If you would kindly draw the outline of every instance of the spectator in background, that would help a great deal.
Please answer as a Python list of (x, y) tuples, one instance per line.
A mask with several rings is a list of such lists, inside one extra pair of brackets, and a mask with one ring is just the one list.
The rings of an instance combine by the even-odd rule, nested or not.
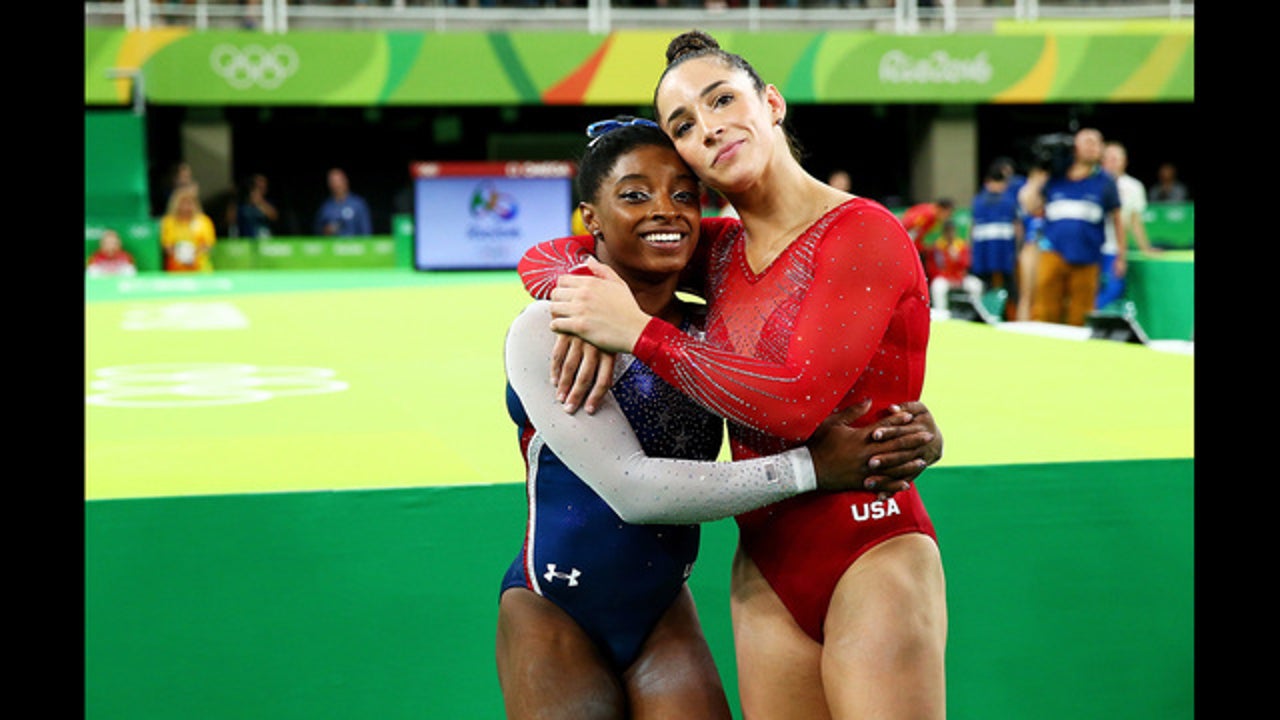
[(951, 219), (954, 209), (954, 202), (946, 197), (932, 202), (919, 203), (909, 207), (902, 216), (902, 222), (913, 241), (919, 254), (927, 279), (932, 279), (938, 270), (932, 265), (933, 257), (929, 250), (927, 239), (929, 235)]
[(839, 190), (852, 193), (852, 182), (851, 177), (848, 172), (843, 169), (835, 169), (830, 174), (827, 181), (827, 184)]
[(1011, 313), (1016, 305), (1019, 291), (1017, 269), (1018, 249), (1022, 246), (1023, 228), (1016, 196), (1008, 192), (1012, 168), (999, 159), (990, 166), (983, 180), (983, 186), (972, 202), (972, 222), (970, 232), (972, 263), (970, 270), (982, 284), (984, 289), (1003, 288), (1008, 293), (1006, 306)]
[(1023, 321), (1031, 320), (1032, 299), (1034, 295), (1037, 260), (1043, 238), (1043, 211), (1033, 215), (1026, 214), (1017, 200), (1018, 193), (1027, 180), (1026, 176), (1019, 173), (1012, 158), (1005, 156), (999, 156), (992, 162), (993, 167), (999, 168), (1007, 179), (1007, 187), (1005, 191), (1013, 200), (1018, 209), (1018, 219), (1021, 239), (1017, 248), (1016, 266), (1017, 280), (1015, 284), (1017, 297), (1013, 298), (1007, 314), (1012, 314), (1012, 319)]
[[(1083, 128), (1075, 133), (1072, 162), (1064, 172), (1051, 175), (1049, 170), (1040, 167), (1032, 171), (1019, 194), (1019, 200), (1025, 212), (1033, 215), (1043, 210), (1045, 243), (1039, 252), (1031, 318), (1035, 321), (1083, 326), (1088, 313), (1093, 310), (1098, 292), (1106, 223), (1114, 224), (1118, 236), (1123, 236), (1119, 213), (1120, 202), (1115, 180), (1101, 169), (1103, 134), (1095, 128)], [(1123, 264), (1126, 245), (1117, 244), (1117, 262)]]
[(99, 240), (98, 247), (88, 260), (86, 271), (87, 277), (124, 276), (132, 276), (137, 274), (137, 269), (135, 261), (132, 255), (124, 249), (122, 241), (116, 230), (108, 228), (104, 230)]
[(1022, 242), (1018, 251), (1018, 296), (1016, 302), (1015, 319), (1019, 321), (1030, 321), (1032, 317), (1032, 305), (1034, 298), (1039, 253), (1045, 241), (1043, 232), (1044, 222), (1043, 210), (1033, 215), (1022, 214), (1021, 219), (1023, 227)]
[[(1130, 232), (1141, 253), (1155, 254), (1158, 250), (1152, 246), (1146, 232), (1143, 215), (1147, 208), (1146, 190), (1140, 181), (1127, 174), (1127, 150), (1123, 144), (1114, 141), (1105, 143), (1102, 162), (1103, 169), (1115, 179), (1120, 201), (1120, 230)], [(1117, 245), (1128, 240), (1123, 234), (1118, 236), (1115, 226), (1108, 223), (1105, 227), (1106, 237), (1102, 252), (1101, 285), (1095, 304), (1096, 308), (1101, 309), (1122, 298), (1126, 287), (1127, 264), (1123, 255), (1118, 254)]]
[(280, 219), (280, 214), (276, 207), (267, 197), (269, 182), (265, 175), (258, 173), (250, 176), (247, 181), (245, 195), (237, 213), (238, 233), (241, 238), (258, 240), (272, 238), (274, 225)]
[(930, 251), (936, 274), (930, 281), (930, 291), (933, 309), (945, 310), (949, 308), (948, 296), (952, 289), (963, 289), (971, 295), (975, 304), (980, 303), (983, 286), (982, 280), (969, 273), (973, 256), (970, 245), (958, 236), (954, 221), (948, 220), (943, 223), (940, 236), (932, 245)]
[(1029, 219), (1025, 214), (1017, 200), (1018, 194), (1027, 179), (1026, 175), (1020, 173), (1013, 159), (1007, 156), (999, 156), (992, 161), (991, 168), (999, 172), (1006, 180), (1006, 186), (1005, 193), (1011, 198), (1018, 211), (1018, 218), (1023, 230), (1022, 235), (1024, 240), (1029, 237), (1027, 230)]
[(372, 223), (370, 209), (364, 198), (350, 191), (349, 180), (344, 170), (337, 168), (333, 168), (328, 171), (327, 179), (330, 195), (316, 213), (314, 225), (315, 235), (351, 237), (372, 235)]
[(588, 234), (584, 223), (580, 205), (572, 211), (570, 218), (570, 233), (575, 235)]
[(183, 187), (197, 185), (191, 165), (185, 161), (179, 161), (171, 167), (168, 173), (163, 179), (162, 183), (157, 183), (157, 189), (164, 194), (155, 197), (158, 202), (156, 214), (163, 215), (166, 211), (175, 191)]
[(231, 238), (238, 237), (238, 212), (240, 192), (234, 182), (211, 196), (206, 196), (203, 203), (206, 212), (214, 222), (217, 237)]
[(989, 170), (999, 173), (1006, 181), (1006, 193), (1013, 197), (1016, 205), (1017, 194), (1026, 180), (1026, 176), (1019, 173), (1013, 159), (1007, 156), (999, 156), (993, 160)]
[(1189, 201), (1189, 194), (1185, 185), (1178, 180), (1176, 166), (1170, 162), (1165, 162), (1160, 165), (1157, 172), (1157, 182), (1150, 187), (1148, 195), (1149, 201), (1153, 203), (1180, 203)]
[(207, 272), (212, 270), (211, 251), (216, 242), (216, 231), (212, 219), (203, 212), (198, 195), (198, 189), (194, 184), (174, 190), (160, 225), (160, 238), (164, 259), (164, 269), (169, 272)]
[(1043, 212), (1033, 215), (1026, 214), (1017, 200), (1018, 193), (1027, 180), (1026, 176), (1019, 173), (1012, 158), (1001, 156), (995, 159), (992, 164), (1006, 179), (1006, 194), (1011, 197), (1018, 210), (1019, 240), (1017, 245), (1016, 266), (1017, 279), (1015, 283), (1016, 297), (1011, 296), (1006, 315), (1012, 314), (1012, 320), (1031, 321), (1031, 310), (1034, 293), (1037, 260), (1043, 235)]
[(247, 30), (258, 30), (263, 10), (261, 6), (261, 0), (241, 0), (245, 11), (241, 21), (241, 28)]
[(192, 167), (187, 161), (180, 161), (173, 168), (169, 184), (169, 194), (170, 196), (178, 189), (190, 185), (196, 184)]

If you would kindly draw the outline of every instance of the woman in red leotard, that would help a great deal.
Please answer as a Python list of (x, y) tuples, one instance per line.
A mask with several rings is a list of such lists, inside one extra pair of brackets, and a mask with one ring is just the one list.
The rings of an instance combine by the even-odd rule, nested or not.
[[(595, 276), (565, 275), (552, 292), (552, 330), (580, 337), (609, 353), (631, 353), (664, 379), (728, 420), (734, 459), (758, 457), (802, 444), (831, 412), (870, 397), (873, 407), (858, 423), (869, 422), (894, 403), (919, 399), (923, 385), (930, 316), (927, 282), (913, 243), (900, 222), (881, 204), (830, 187), (802, 169), (783, 125), (787, 105), (775, 86), (765, 84), (745, 59), (724, 51), (710, 35), (693, 30), (676, 37), (667, 48), (668, 65), (655, 92), (655, 115), (683, 158), (704, 182), (724, 194), (742, 219), (704, 223), (702, 245), (686, 279), (698, 281), (709, 306), (705, 338), (690, 337), (663, 320), (646, 315), (605, 266), (588, 259)], [(935, 531), (915, 486), (887, 497), (865, 490), (807, 494), (737, 516), (741, 542), (734, 562), (731, 603), (743, 712), (750, 718), (945, 718), (945, 650), (947, 626), (944, 573)]]

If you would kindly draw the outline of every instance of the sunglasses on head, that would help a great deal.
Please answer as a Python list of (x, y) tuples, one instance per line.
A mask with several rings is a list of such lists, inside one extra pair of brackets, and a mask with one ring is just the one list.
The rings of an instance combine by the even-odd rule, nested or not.
[(620, 128), (630, 126), (648, 126), (659, 129), (659, 125), (654, 121), (644, 118), (632, 118), (628, 120), (623, 120), (611, 119), (594, 122), (587, 126), (586, 131), (586, 136), (594, 140), (607, 133)]

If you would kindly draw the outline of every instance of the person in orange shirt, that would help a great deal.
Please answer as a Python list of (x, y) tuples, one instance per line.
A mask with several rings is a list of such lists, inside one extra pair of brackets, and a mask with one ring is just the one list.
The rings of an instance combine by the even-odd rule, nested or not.
[(160, 238), (164, 259), (164, 269), (168, 272), (205, 272), (212, 271), (211, 251), (216, 242), (216, 232), (211, 218), (203, 212), (198, 195), (198, 186), (188, 185), (176, 189), (170, 198), (166, 213), (161, 219)]
[(905, 211), (901, 219), (904, 226), (914, 242), (921, 259), (927, 278), (932, 279), (939, 270), (933, 265), (933, 256), (926, 241), (929, 234), (940, 228), (951, 219), (954, 209), (954, 202), (948, 198), (941, 198), (933, 202), (919, 203), (911, 206)]

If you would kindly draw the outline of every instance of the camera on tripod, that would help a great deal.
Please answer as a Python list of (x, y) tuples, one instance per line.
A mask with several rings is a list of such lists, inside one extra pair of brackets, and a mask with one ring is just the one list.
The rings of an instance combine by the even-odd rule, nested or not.
[(1074, 135), (1066, 133), (1052, 133), (1038, 136), (1033, 139), (1030, 146), (1028, 161), (1028, 167), (1046, 170), (1052, 175), (1064, 175), (1074, 160)]

